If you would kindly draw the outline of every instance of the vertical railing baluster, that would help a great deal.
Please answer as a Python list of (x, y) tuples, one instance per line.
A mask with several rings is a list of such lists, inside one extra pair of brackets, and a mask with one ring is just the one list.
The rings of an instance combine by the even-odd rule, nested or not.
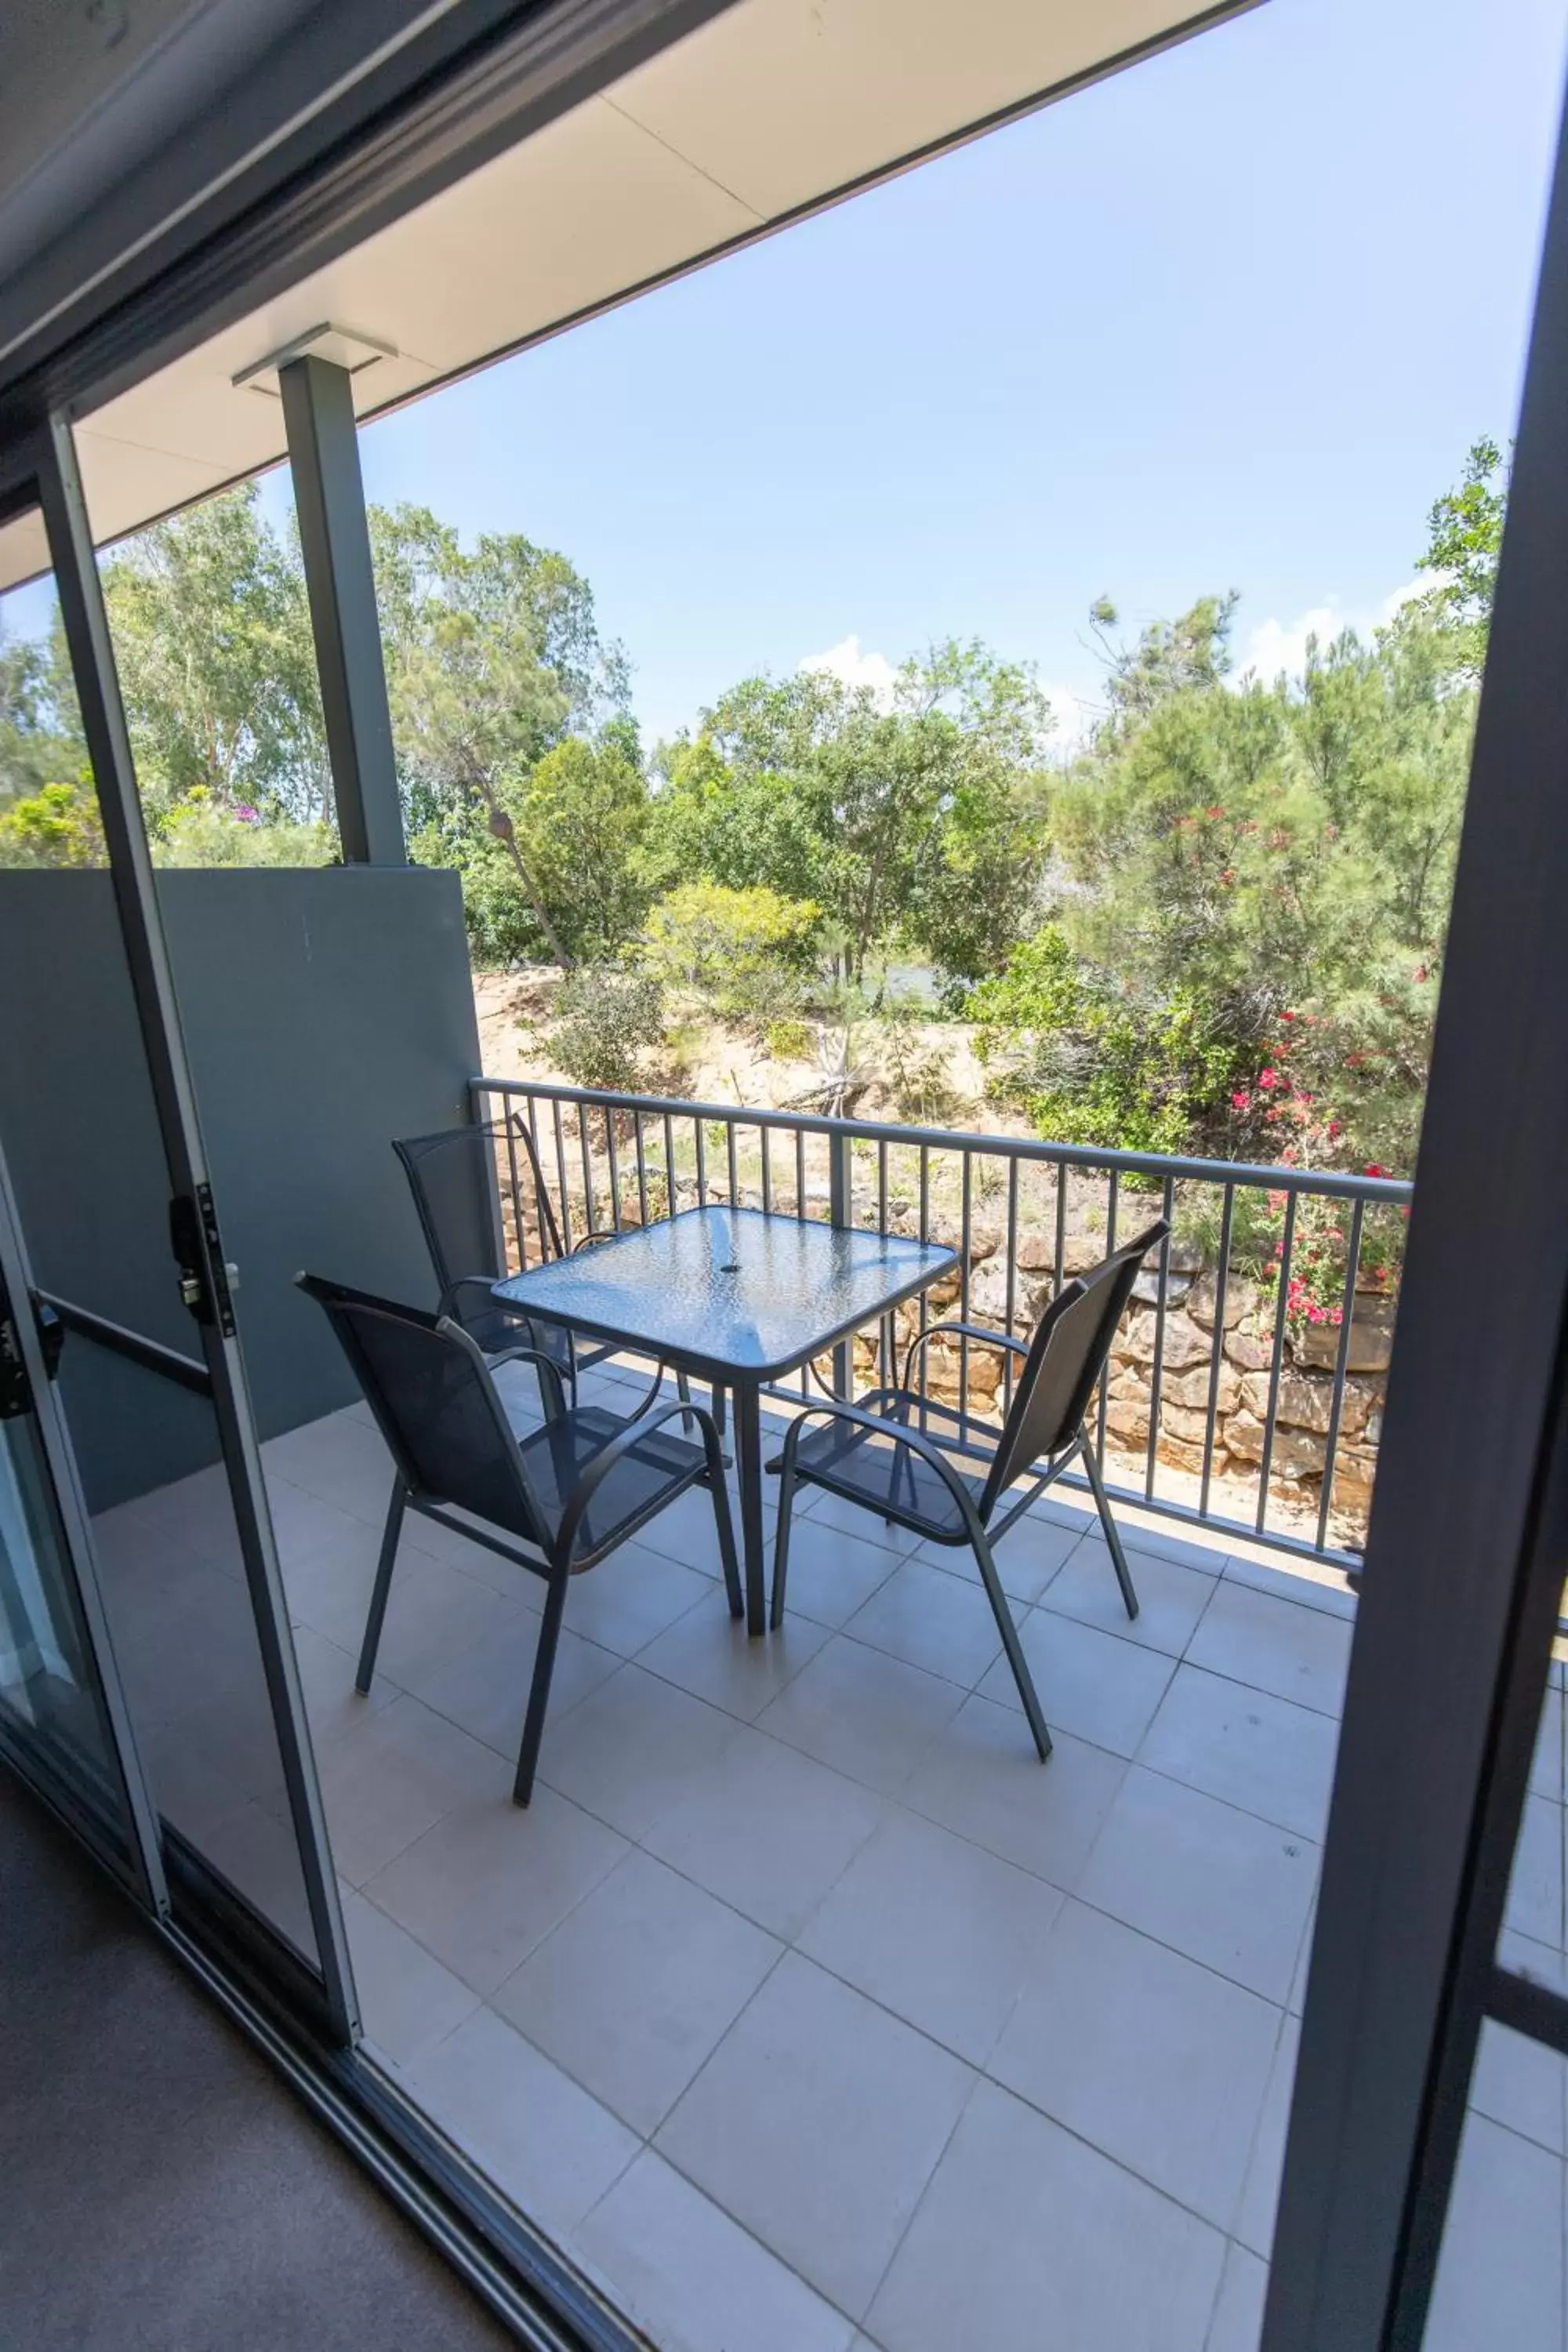
[(668, 1218), (676, 1215), (678, 1208), (678, 1185), (673, 1120), (670, 1113), (666, 1111), (663, 1115), (666, 1194), (665, 1213)]
[(517, 1272), (526, 1270), (528, 1262), (525, 1225), (522, 1213), (521, 1192), (516, 1145), (516, 1137), (509, 1109), (503, 1109), (502, 1125), (507, 1148), (513, 1226), (518, 1254)]
[[(923, 1244), (930, 1241), (930, 1198), (931, 1191), (930, 1146), (922, 1144), (919, 1149), (919, 1237)], [(921, 1345), (919, 1357), (921, 1370), (919, 1391), (921, 1402), (921, 1426), (923, 1432), (927, 1425), (926, 1404), (929, 1399), (930, 1366), (930, 1347)], [(928, 1288), (919, 1294), (918, 1329), (922, 1336), (930, 1327), (930, 1300)]]
[(804, 1220), (806, 1213), (806, 1178), (805, 1139), (804, 1128), (797, 1127), (795, 1132), (796, 1218)]
[(648, 1224), (648, 1200), (645, 1152), (645, 1144), (642, 1114), (635, 1110), (632, 1115), (634, 1122), (636, 1161), (636, 1177), (640, 1223), (645, 1227)]
[(1279, 1276), (1278, 1295), (1268, 1393), (1260, 1465), (1258, 1499), (1255, 1523), (1256, 1531), (1262, 1532), (1266, 1525), (1268, 1497), (1268, 1481), (1271, 1468), (1287, 1326), (1290, 1272), (1299, 1194), (1292, 1189), (1288, 1195)]
[(1219, 1386), (1222, 1375), (1228, 1265), (1234, 1221), (1235, 1188), (1227, 1183), (1223, 1192), (1221, 1225), (1215, 1270), (1214, 1313), (1199, 1506), (1200, 1517), (1207, 1515), (1217, 1423)]
[[(1169, 1234), (1160, 1246), (1153, 1357), (1152, 1364), (1149, 1424), (1145, 1469), (1145, 1497), (1152, 1500), (1154, 1491), (1163, 1381), (1163, 1368), (1169, 1281), (1170, 1237)], [(1173, 1183), (1167, 1177), (1163, 1192), (1163, 1214), (1167, 1224), (1171, 1222), (1173, 1209)]]
[(615, 1117), (607, 1105), (604, 1112), (611, 1198), (612, 1228), (618, 1234), (622, 1228), (621, 1192), (617, 1146), (615, 1126)]
[[(970, 1261), (972, 1236), (972, 1180), (973, 1154), (966, 1149), (962, 1155), (961, 1202), (961, 1232), (960, 1322), (968, 1323), (971, 1284)], [(960, 1445), (967, 1443), (969, 1406), (968, 1381), (970, 1343), (966, 1334), (961, 1332), (959, 1357), (960, 1412)]]
[(1363, 1234), (1364, 1202), (1359, 1199), (1354, 1202), (1347, 1250), (1345, 1276), (1342, 1298), (1340, 1332), (1336, 1353), (1316, 1538), (1318, 1549), (1325, 1549), (1337, 1460)]
[(595, 1197), (592, 1154), (588, 1128), (588, 1104), (584, 1101), (578, 1103), (579, 1144), (584, 1182), (584, 1213), (585, 1233), (597, 1231), (595, 1214)]
[[(1018, 1244), (1019, 1182), (1019, 1162), (1016, 1155), (1009, 1158), (1005, 1242), (1006, 1256), (1005, 1302), (1005, 1328), (1009, 1339), (1014, 1338), (1016, 1308), (1016, 1255)], [(1010, 1349), (1002, 1350), (1003, 1412), (1005, 1418), (1012, 1404), (1015, 1359)]]
[(552, 1102), (554, 1149), (561, 1202), (561, 1232), (563, 1247), (569, 1253), (574, 1241), (567, 1172), (563, 1108), (558, 1097)]
[[(1105, 1459), (1108, 1423), (1110, 1368), (1109, 1359), (1100, 1382), (1097, 1421), (1097, 1443), (1098, 1457), (1102, 1466)], [(1120, 1171), (1113, 1168), (1109, 1171), (1106, 1255), (1110, 1255), (1115, 1251), (1118, 1223)]]
[(705, 1123), (700, 1116), (693, 1119), (695, 1144), (696, 1177), (699, 1205), (705, 1207), (708, 1203), (708, 1183), (706, 1167)]
[(1053, 1296), (1059, 1294), (1064, 1282), (1066, 1246), (1066, 1227), (1068, 1210), (1068, 1166), (1064, 1160), (1057, 1163), (1057, 1187)]
[(737, 1127), (734, 1118), (726, 1119), (726, 1154), (727, 1174), (730, 1204), (733, 1207), (741, 1206), (737, 1144)]
[[(881, 1386), (890, 1386), (896, 1382), (896, 1319), (890, 1312), (881, 1318), (879, 1337), (879, 1359), (881, 1366)], [(889, 1231), (889, 1146), (885, 1138), (879, 1139), (877, 1191), (878, 1209), (878, 1231), (885, 1239)]]
[(765, 1123), (760, 1125), (761, 1189), (763, 1212), (772, 1212), (773, 1195), (771, 1164), (771, 1129)]

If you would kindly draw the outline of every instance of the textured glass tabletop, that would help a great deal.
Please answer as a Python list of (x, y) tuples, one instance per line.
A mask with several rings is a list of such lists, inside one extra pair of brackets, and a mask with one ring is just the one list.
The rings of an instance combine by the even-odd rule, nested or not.
[(777, 1377), (940, 1276), (956, 1262), (947, 1246), (753, 1210), (710, 1206), (689, 1211), (497, 1283), (495, 1294), (548, 1322), (633, 1343), (688, 1368)]

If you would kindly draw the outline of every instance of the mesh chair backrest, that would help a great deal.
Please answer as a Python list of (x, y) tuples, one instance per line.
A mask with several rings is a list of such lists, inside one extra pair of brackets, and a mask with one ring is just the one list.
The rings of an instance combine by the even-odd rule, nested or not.
[(517, 1445), (482, 1358), (471, 1341), (452, 1322), (302, 1274), (298, 1285), (324, 1307), (406, 1486), (430, 1498), (457, 1506), (542, 1547), (546, 1540), (543, 1520), (534, 1506)]
[(442, 1292), (466, 1275), (498, 1277), (506, 1273), (495, 1152), (495, 1131), (487, 1125), (474, 1125), (395, 1141), (394, 1148), (405, 1171)]
[(393, 1142), (405, 1169), (442, 1291), (465, 1276), (500, 1276), (510, 1271), (506, 1260), (498, 1171), (498, 1155), (505, 1150), (516, 1210), (522, 1214), (521, 1187), (532, 1185), (542, 1256), (561, 1255), (559, 1231), (533, 1139), (521, 1116), (502, 1124), (476, 1124)]
[(1163, 1219), (1108, 1257), (1089, 1274), (1067, 1283), (1040, 1319), (1019, 1378), (981, 1502), (983, 1518), (1009, 1483), (1032, 1465), (1058, 1452), (1077, 1433), (1109, 1355), (1113, 1338), (1145, 1256), (1169, 1235), (1169, 1223)]

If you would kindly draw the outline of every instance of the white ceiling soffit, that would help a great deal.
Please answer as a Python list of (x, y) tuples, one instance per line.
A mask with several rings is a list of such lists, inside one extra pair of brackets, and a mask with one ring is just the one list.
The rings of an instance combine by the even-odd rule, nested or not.
[[(203, 346), (90, 415), (77, 429), (93, 534), (101, 544), (284, 455), (281, 409), (272, 380), (234, 381), (324, 325), (387, 352), (354, 373), (357, 412), (367, 417), (993, 116), (1163, 40), (1194, 16), (1177, 0), (740, 0), (740, 5)], [(0, 589), (17, 579), (0, 547)]]

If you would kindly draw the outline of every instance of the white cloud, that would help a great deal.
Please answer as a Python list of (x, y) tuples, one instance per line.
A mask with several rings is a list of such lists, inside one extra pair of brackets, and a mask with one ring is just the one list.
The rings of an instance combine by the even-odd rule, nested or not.
[(896, 667), (881, 653), (863, 651), (858, 635), (852, 633), (825, 652), (804, 658), (798, 665), (799, 670), (833, 676), (853, 689), (868, 686), (879, 706), (890, 707), (898, 674)]
[(1238, 681), (1251, 672), (1269, 683), (1282, 671), (1295, 678), (1304, 667), (1308, 637), (1315, 635), (1324, 649), (1348, 626), (1368, 640), (1375, 628), (1388, 625), (1404, 604), (1433, 584), (1430, 576), (1408, 582), (1392, 591), (1374, 606), (1353, 608), (1343, 606), (1332, 599), (1310, 609), (1289, 625), (1273, 616), (1254, 627), (1237, 658), (1232, 677)]

